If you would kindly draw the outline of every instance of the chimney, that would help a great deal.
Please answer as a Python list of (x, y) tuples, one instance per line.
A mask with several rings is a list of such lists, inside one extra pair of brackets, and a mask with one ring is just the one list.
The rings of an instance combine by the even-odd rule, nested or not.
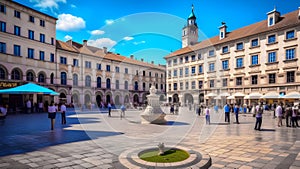
[(151, 64), (154, 64), (154, 61), (151, 61)]
[(87, 46), (87, 40), (83, 40), (83, 46)]
[(220, 40), (225, 38), (226, 36), (227, 31), (227, 27), (225, 22), (221, 22), (222, 25), (219, 27), (219, 33), (220, 31), (219, 38)]
[(133, 59), (134, 59), (134, 55), (130, 55), (130, 58)]
[(72, 39), (71, 39), (67, 41), (67, 45), (68, 43), (71, 47), (72, 45)]
[(106, 55), (107, 52), (107, 47), (103, 47), (103, 50)]
[(141, 59), (142, 63), (144, 60), (142, 57)]

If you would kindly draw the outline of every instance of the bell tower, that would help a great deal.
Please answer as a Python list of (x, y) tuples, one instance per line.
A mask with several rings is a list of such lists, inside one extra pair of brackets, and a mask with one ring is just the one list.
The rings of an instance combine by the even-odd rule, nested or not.
[(188, 18), (187, 20), (187, 24), (182, 30), (182, 48), (186, 47), (187, 46), (193, 45), (198, 42), (198, 27), (196, 21), (196, 17), (194, 13), (194, 7), (192, 4), (192, 9), (191, 13)]

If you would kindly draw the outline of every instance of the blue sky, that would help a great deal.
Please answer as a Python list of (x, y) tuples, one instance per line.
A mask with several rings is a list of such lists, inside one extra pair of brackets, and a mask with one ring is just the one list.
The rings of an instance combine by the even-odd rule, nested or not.
[(229, 0), (225, 1), (217, 0), (204, 1), (196, 0), (177, 0), (173, 1), (165, 0), (109, 0), (105, 1), (101, 0), (14, 0), (18, 2), (45, 13), (58, 18), (57, 25), (57, 39), (64, 41), (71, 39), (82, 44), (82, 40), (88, 40), (88, 44), (99, 47), (105, 46), (111, 51), (129, 57), (132, 53), (137, 60), (142, 58), (148, 62), (154, 61), (156, 63), (165, 64), (163, 57), (171, 52), (181, 48), (181, 31), (191, 11), (191, 5), (194, 4), (194, 11), (197, 18), (197, 23), (199, 28), (199, 32), (202, 32), (201, 40), (212, 37), (218, 34), (218, 29), (222, 21), (226, 22), (229, 32), (248, 25), (266, 19), (266, 13), (274, 9), (275, 5), (277, 10), (283, 14), (296, 10), (300, 7), (300, 0), (290, 0), (286, 1), (282, 0), (255, 0), (247, 1)]

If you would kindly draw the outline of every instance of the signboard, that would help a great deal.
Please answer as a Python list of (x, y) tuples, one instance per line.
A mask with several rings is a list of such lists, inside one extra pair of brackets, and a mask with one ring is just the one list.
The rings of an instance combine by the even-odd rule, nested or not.
[(20, 85), (20, 83), (16, 82), (12, 82), (0, 81), (0, 89), (6, 89), (16, 87)]

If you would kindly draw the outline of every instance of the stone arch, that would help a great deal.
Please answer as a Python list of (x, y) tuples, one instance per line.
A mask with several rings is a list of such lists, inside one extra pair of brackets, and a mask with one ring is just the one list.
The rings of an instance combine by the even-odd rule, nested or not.
[(44, 71), (40, 71), (41, 72), (38, 72), (37, 76), (39, 84), (40, 83), (46, 83), (47, 76), (45, 72)]
[(124, 97), (124, 104), (130, 104), (130, 98), (128, 94), (127, 93)]
[(175, 103), (179, 103), (179, 97), (177, 93), (175, 94), (173, 94), (172, 98), (172, 102)]
[(5, 66), (1, 65), (0, 66), (0, 79), (8, 79), (8, 71)]
[(103, 102), (104, 98), (103, 99), (104, 94), (100, 91), (96, 91), (98, 92), (95, 92), (96, 99), (96, 103), (99, 108), (101, 106), (101, 102)]
[(23, 80), (23, 73), (21, 69), (19, 68), (13, 68), (11, 72), (11, 79), (14, 80)]
[(140, 103), (139, 99), (139, 95), (136, 93), (134, 94), (133, 95), (133, 103)]
[(110, 102), (111, 103), (115, 102), (113, 100), (112, 93), (109, 91), (105, 93), (105, 102), (108, 103)]
[(192, 94), (188, 93), (185, 93), (184, 96), (184, 104), (193, 104), (194, 102), (194, 100)]
[(204, 93), (200, 93), (199, 96), (199, 104), (201, 104), (202, 102), (202, 105), (205, 101), (204, 97)]

